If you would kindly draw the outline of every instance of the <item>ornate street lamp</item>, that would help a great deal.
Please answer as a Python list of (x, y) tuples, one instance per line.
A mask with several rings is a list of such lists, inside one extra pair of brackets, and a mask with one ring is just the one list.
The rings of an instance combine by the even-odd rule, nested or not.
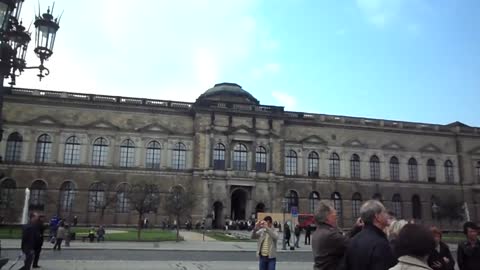
[(31, 41), (30, 32), (22, 24), (20, 17), (21, 10), (24, 0), (0, 0), (0, 141), (2, 140), (3, 130), (2, 114), (3, 108), (3, 99), (5, 90), (4, 83), (4, 78), (11, 78), (10, 85), (15, 85), (17, 77), (26, 69), (39, 69), (38, 76), (40, 80), (49, 74), (49, 70), (44, 66), (44, 62), (52, 55), (56, 34), (59, 28), (60, 19), (52, 17), (53, 7), (51, 12), (49, 8), (46, 13), (36, 15), (34, 24), (36, 29), (35, 34), (36, 42), (34, 51), (40, 60), (40, 66), (27, 66), (25, 58), (29, 42)]

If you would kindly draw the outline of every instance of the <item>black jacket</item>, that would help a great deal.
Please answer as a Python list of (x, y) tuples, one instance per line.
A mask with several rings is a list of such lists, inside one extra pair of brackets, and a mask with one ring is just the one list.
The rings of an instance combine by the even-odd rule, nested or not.
[[(428, 260), (428, 264), (432, 269), (437, 270), (454, 270), (455, 261), (454, 260), (452, 256), (448, 246), (444, 243), (440, 241), (439, 247), (440, 245), (440, 252), (438, 252), (435, 248), (430, 254)], [(441, 267), (437, 268), (433, 266), (435, 262), (439, 262), (443, 265)], [(448, 264), (444, 261), (443, 257), (448, 258), (449, 262)]]
[(347, 245), (347, 238), (341, 234), (341, 232), (337, 229), (328, 224), (323, 223), (318, 225), (312, 236), (312, 248), (314, 259), (314, 270), (336, 270), (340, 264), (343, 256), (345, 252)]
[(370, 224), (366, 224), (363, 229), (350, 240), (345, 256), (345, 268), (348, 270), (387, 270), (395, 265), (397, 261), (396, 260), (391, 249), (388, 241), (384, 232), (378, 228)]
[(38, 225), (28, 224), (23, 226), (22, 233), (22, 237), (21, 248), (24, 253), (34, 250), (39, 246), (41, 245), (41, 240), (42, 242), (40, 230)]
[(480, 269), (480, 242), (478, 239), (473, 247), (467, 240), (463, 242), (458, 245), (457, 254), (457, 260), (459, 267), (460, 270), (476, 270)]

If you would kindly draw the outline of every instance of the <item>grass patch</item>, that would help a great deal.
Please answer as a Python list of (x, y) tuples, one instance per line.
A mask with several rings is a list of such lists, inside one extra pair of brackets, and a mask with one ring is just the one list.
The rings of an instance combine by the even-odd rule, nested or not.
[(22, 230), (21, 227), (17, 226), (5, 226), (0, 227), (0, 239), (20, 239), (22, 234)]
[[(133, 228), (126, 228), (124, 229), (117, 229), (120, 231), (125, 231), (120, 233), (107, 233), (105, 237), (106, 241), (144, 241), (148, 242), (169, 241), (176, 241), (176, 232), (166, 230), (156, 229), (148, 229), (142, 230), (140, 240), (137, 240), (137, 230)], [(22, 230), (20, 226), (7, 226), (5, 227), (0, 227), (0, 239), (20, 239), (22, 234)], [(74, 227), (76, 228), (71, 228), (71, 232), (76, 232), (76, 241), (82, 241), (82, 237), (88, 235), (90, 228), (86, 227)], [(45, 235), (48, 235), (49, 232), (49, 228), (46, 228)]]
[(444, 233), (442, 236), (442, 241), (452, 244), (457, 244), (466, 240), (465, 235), (462, 233)]

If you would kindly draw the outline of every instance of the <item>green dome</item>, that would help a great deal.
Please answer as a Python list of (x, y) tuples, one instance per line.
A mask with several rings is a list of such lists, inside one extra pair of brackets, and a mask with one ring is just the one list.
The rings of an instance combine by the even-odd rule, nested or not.
[(230, 98), (238, 99), (239, 97), (243, 101), (249, 103), (254, 103), (259, 104), (258, 100), (248, 92), (243, 89), (240, 85), (233, 83), (221, 83), (213, 85), (215, 86), (209, 89), (196, 100), (213, 99), (221, 99), (226, 101)]

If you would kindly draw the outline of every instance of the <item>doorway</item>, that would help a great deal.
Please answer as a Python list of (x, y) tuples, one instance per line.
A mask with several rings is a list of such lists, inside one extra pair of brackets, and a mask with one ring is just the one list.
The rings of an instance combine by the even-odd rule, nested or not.
[(245, 190), (241, 189), (237, 189), (232, 193), (231, 198), (231, 219), (234, 220), (245, 220), (246, 218), (246, 211), (247, 197), (247, 193)]

